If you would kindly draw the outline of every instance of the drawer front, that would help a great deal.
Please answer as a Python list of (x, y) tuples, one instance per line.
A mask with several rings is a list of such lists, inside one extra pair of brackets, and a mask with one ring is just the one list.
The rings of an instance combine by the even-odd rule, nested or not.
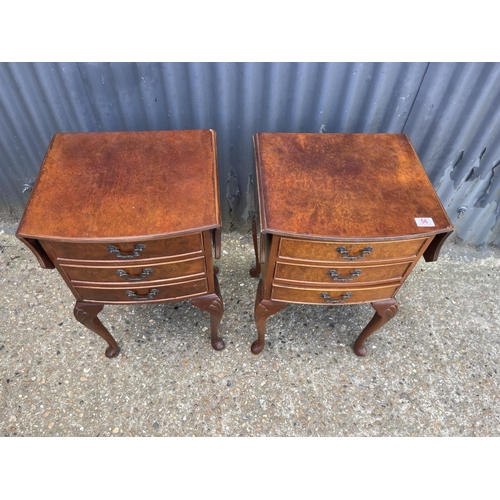
[(323, 261), (349, 263), (360, 263), (379, 260), (411, 258), (416, 256), (428, 240), (428, 238), (417, 238), (417, 239), (382, 242), (349, 243), (343, 242), (329, 242), (295, 239), (283, 237), (280, 243), (279, 256), (281, 257), (312, 261)]
[(275, 278), (278, 280), (283, 280), (307, 283), (326, 283), (336, 285), (343, 285), (347, 286), (364, 283), (391, 280), (401, 280), (412, 263), (412, 262), (393, 264), (374, 265), (330, 266), (314, 266), (302, 264), (291, 264), (280, 262), (276, 264)]
[(294, 303), (308, 303), (328, 305), (340, 305), (344, 304), (369, 302), (386, 299), (393, 297), (400, 285), (383, 286), (347, 289), (345, 288), (338, 289), (326, 288), (307, 288), (291, 287), (283, 285), (273, 284), (271, 294), (271, 298), (275, 300)]
[(196, 275), (205, 273), (205, 261), (204, 257), (198, 257), (181, 261), (161, 262), (141, 262), (140, 264), (131, 266), (127, 261), (121, 265), (105, 266), (86, 266), (78, 264), (60, 264), (61, 269), (72, 281), (117, 283), (121, 284), (128, 283), (133, 283), (143, 281), (154, 281), (174, 279)]
[(58, 259), (81, 260), (89, 260), (106, 261), (111, 260), (128, 263), (142, 259), (161, 258), (172, 256), (198, 253), (202, 253), (203, 247), (201, 233), (197, 233), (182, 236), (141, 242), (99, 243), (74, 243), (45, 241), (44, 244), (48, 245)]
[(85, 300), (102, 303), (147, 303), (189, 298), (207, 293), (208, 287), (206, 277), (181, 283), (155, 285), (153, 282), (145, 286), (132, 285), (128, 287), (101, 287), (97, 284), (93, 286), (82, 286), (74, 285), (76, 292)]

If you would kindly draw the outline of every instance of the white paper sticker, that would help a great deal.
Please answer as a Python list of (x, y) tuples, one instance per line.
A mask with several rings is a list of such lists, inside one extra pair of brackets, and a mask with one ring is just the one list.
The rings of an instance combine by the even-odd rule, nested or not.
[(428, 218), (420, 217), (419, 218), (415, 218), (415, 221), (418, 227), (435, 227), (435, 225), (432, 218)]

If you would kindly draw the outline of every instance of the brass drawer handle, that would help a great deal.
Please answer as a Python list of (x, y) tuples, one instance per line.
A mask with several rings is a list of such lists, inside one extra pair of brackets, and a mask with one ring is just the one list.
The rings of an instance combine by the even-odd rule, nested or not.
[(347, 299), (351, 298), (352, 294), (351, 292), (344, 293), (340, 299), (332, 299), (328, 293), (325, 292), (320, 295), (326, 302), (331, 303), (338, 303), (343, 302)]
[(143, 244), (137, 244), (134, 249), (133, 253), (131, 254), (121, 254), (120, 250), (115, 246), (113, 245), (109, 245), (106, 249), (111, 253), (116, 253), (116, 257), (119, 258), (129, 259), (140, 256), (139, 252), (145, 249), (147, 247)]
[(336, 270), (332, 269), (328, 271), (327, 270), (327, 274), (331, 276), (333, 281), (344, 282), (346, 282), (355, 278), (361, 275), (362, 271), (360, 270), (356, 270), (352, 271), (349, 275), (349, 277), (340, 278), (338, 273)]
[(133, 298), (134, 300), (141, 301), (149, 300), (153, 298), (159, 291), (158, 289), (152, 289), (148, 294), (147, 296), (143, 297), (139, 296), (134, 292), (132, 290), (128, 290), (125, 292), (127, 296)]
[(153, 269), (149, 268), (145, 268), (142, 272), (139, 277), (130, 277), (126, 271), (121, 269), (117, 270), (117, 274), (121, 277), (123, 277), (128, 281), (141, 281), (145, 279), (149, 275), (153, 273)]
[(373, 248), (370, 246), (365, 247), (360, 253), (359, 256), (350, 256), (348, 255), (348, 251), (345, 246), (341, 246), (336, 249), (336, 251), (342, 255), (342, 258), (349, 260), (355, 260), (359, 259), (364, 258), (364, 256), (369, 254), (372, 252)]

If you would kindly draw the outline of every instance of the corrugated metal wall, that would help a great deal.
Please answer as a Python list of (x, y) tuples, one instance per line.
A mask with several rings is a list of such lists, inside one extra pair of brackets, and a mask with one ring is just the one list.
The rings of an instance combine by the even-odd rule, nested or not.
[(432, 63), (429, 67), (404, 130), (410, 137), (456, 229), (457, 235), (463, 240), (476, 244), (492, 243), (500, 245), (500, 145), (500, 64), (496, 63), (439, 63)]
[(491, 63), (3, 63), (0, 67), (0, 215), (18, 218), (29, 196), (29, 186), (35, 178), (51, 137), (55, 132), (213, 128), (218, 132), (219, 167), (225, 221), (237, 226), (246, 223), (253, 211), (253, 161), (252, 134), (259, 131), (342, 132), (403, 132), (409, 135), (445, 206), (460, 238), (475, 244), (500, 243), (500, 176), (497, 167), (500, 163), (500, 63)]

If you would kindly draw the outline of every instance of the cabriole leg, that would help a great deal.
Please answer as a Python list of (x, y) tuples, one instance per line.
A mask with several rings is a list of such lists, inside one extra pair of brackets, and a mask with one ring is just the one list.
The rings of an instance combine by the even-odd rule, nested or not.
[(111, 358), (115, 357), (119, 354), (120, 349), (113, 337), (101, 322), (97, 316), (99, 312), (101, 312), (104, 306), (101, 304), (91, 304), (83, 302), (77, 302), (74, 308), (74, 314), (76, 319), (86, 327), (104, 339), (109, 345), (105, 352), (106, 357)]
[(224, 342), (218, 335), (218, 330), (222, 317), (224, 308), (219, 285), (216, 275), (214, 275), (215, 287), (215, 293), (191, 299), (190, 301), (192, 305), (202, 310), (210, 313), (211, 335), (211, 345), (216, 350), (222, 350), (225, 346)]
[(372, 319), (358, 337), (354, 345), (354, 352), (359, 356), (366, 356), (366, 348), (364, 343), (367, 338), (384, 325), (398, 313), (399, 305), (395, 299), (389, 299), (383, 301), (373, 302), (371, 305), (376, 311)]
[(270, 316), (283, 309), (288, 305), (285, 303), (277, 302), (263, 298), (263, 281), (260, 279), (258, 286), (256, 298), (254, 316), (258, 335), (258, 339), (252, 344), (251, 348), (252, 354), (258, 354), (263, 350), (264, 346), (265, 333), (267, 320)]

